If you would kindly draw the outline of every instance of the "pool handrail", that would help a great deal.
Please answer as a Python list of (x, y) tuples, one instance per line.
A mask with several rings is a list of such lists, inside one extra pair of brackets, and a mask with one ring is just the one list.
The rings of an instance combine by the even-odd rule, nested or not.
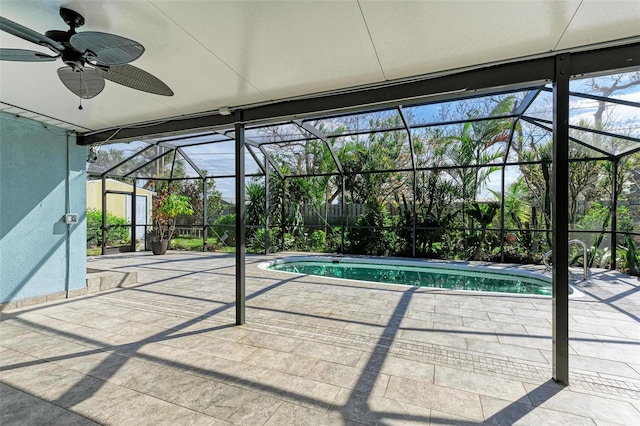
[[(568, 241), (568, 245), (576, 244), (582, 246), (583, 250), (583, 279), (586, 280), (588, 279), (588, 268), (587, 245), (582, 241), (578, 239), (573, 239)], [(551, 268), (551, 266), (548, 262), (548, 258), (552, 255), (552, 250), (550, 250), (544, 254), (543, 259), (544, 264), (547, 268)]]

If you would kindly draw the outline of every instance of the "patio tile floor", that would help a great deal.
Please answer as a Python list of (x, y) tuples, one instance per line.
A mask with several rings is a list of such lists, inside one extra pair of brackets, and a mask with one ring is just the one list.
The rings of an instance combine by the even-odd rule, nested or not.
[(570, 300), (570, 386), (564, 387), (551, 381), (551, 299), (546, 297), (461, 292), (356, 282), (295, 275), (259, 269), (258, 263), (285, 255), (247, 256), (247, 324), (235, 327), (235, 256), (171, 251), (165, 256), (137, 253), (88, 258), (88, 266), (94, 269), (138, 272), (138, 283), (96, 294), (3, 312), (0, 324), (0, 424), (4, 426), (32, 424), (193, 425), (359, 425), (544, 424), (625, 425), (640, 424), (640, 280), (610, 271), (593, 271), (589, 280), (575, 285), (586, 295)]

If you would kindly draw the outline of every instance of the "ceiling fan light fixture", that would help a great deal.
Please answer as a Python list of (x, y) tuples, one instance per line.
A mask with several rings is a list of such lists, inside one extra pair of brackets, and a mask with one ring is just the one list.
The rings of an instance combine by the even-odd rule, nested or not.
[(66, 31), (50, 30), (44, 35), (22, 25), (0, 16), (0, 30), (16, 36), (34, 44), (48, 47), (55, 52), (56, 56), (45, 55), (38, 51), (0, 47), (0, 61), (40, 62), (51, 61), (61, 58), (66, 66), (58, 69), (58, 75), (65, 87), (82, 99), (91, 99), (104, 89), (105, 79), (130, 88), (149, 93), (166, 96), (174, 96), (173, 91), (163, 82), (152, 74), (128, 64), (140, 57), (146, 51), (141, 44), (133, 40), (113, 34), (93, 31), (75, 32), (76, 28), (84, 25), (84, 17), (75, 11), (62, 7), (59, 14), (70, 28)]

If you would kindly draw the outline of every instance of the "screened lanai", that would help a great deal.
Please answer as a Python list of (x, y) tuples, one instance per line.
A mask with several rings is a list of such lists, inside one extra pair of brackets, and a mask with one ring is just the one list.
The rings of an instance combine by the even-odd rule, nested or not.
[[(490, 260), (503, 261), (510, 250), (505, 243), (524, 245), (531, 255), (542, 253), (553, 261), (553, 354), (554, 379), (568, 384), (568, 287), (572, 232), (595, 234), (590, 257), (585, 253), (582, 263), (593, 262), (604, 236), (610, 236), (609, 253), (611, 267), (617, 264), (618, 226), (616, 222), (619, 198), (624, 188), (632, 187), (637, 168), (633, 164), (640, 140), (634, 123), (639, 103), (620, 89), (620, 96), (612, 96), (622, 79), (630, 79), (627, 90), (638, 80), (633, 68), (625, 74), (604, 71), (629, 66), (634, 46), (565, 54), (523, 61), (386, 86), (291, 101), (140, 126), (117, 128), (84, 135), (79, 143), (92, 144), (106, 153), (116, 148), (108, 142), (135, 140), (137, 135), (150, 135), (136, 145), (132, 160), (152, 151), (150, 161), (127, 166), (127, 157), (107, 164), (96, 163), (99, 177), (110, 175), (148, 180), (153, 176), (135, 174), (142, 170), (171, 170), (161, 179), (168, 182), (199, 177), (202, 181), (231, 179), (235, 182), (236, 322), (245, 323), (244, 301), (246, 236), (253, 234), (251, 226), (264, 226), (264, 251), (270, 251), (270, 230), (279, 222), (269, 220), (280, 210), (280, 248), (287, 249), (286, 242), (302, 224), (299, 207), (304, 204), (305, 191), (293, 191), (291, 183), (303, 179), (321, 180), (326, 212), (333, 203), (338, 204), (340, 227), (329, 230), (328, 214), (321, 225), (326, 228), (324, 240), (334, 240), (335, 252), (347, 251), (345, 233), (352, 251), (363, 254), (416, 256), (420, 239), (423, 252), (460, 242), (453, 250), (470, 259), (485, 259), (491, 232), (497, 235), (499, 257)], [(578, 208), (570, 170), (573, 165), (593, 164), (596, 159), (609, 164), (608, 209), (599, 227), (576, 229), (568, 216)], [(256, 203), (245, 205), (247, 179), (264, 177), (263, 223), (246, 221)], [(513, 211), (507, 212), (505, 206), (517, 172), (523, 175), (536, 202), (528, 215), (514, 211), (524, 198), (514, 190), (509, 199)], [(357, 227), (349, 228), (346, 223), (347, 196), (366, 205)], [(405, 210), (404, 223), (386, 218), (390, 197)], [(492, 202), (482, 202), (489, 177), (499, 171), (499, 183)], [(583, 169), (581, 186), (588, 189), (607, 176)], [(390, 241), (404, 238), (404, 253), (387, 253)], [(274, 208), (272, 182), (280, 178), (280, 208)], [(619, 164), (628, 158), (627, 183), (619, 182)], [(443, 238), (444, 221), (457, 232), (454, 238)], [(626, 234), (629, 254), (636, 230), (633, 224)], [(202, 225), (206, 249), (207, 207), (203, 205)], [(609, 116), (607, 104), (631, 115)], [(288, 233), (286, 218), (292, 219), (287, 201), (296, 206)], [(434, 192), (421, 200), (418, 192), (427, 186)], [(438, 210), (444, 200), (450, 204), (455, 212)], [(462, 189), (455, 194), (442, 190), (456, 185)], [(489, 228), (500, 210), (498, 228)], [(519, 226), (507, 225), (507, 216)], [(231, 166), (232, 143), (235, 168)], [(432, 185), (419, 185), (420, 178)], [(360, 188), (360, 200), (353, 197)], [(178, 169), (185, 175), (172, 175)]]
[[(323, 424), (405, 422), (437, 424), (638, 423), (637, 279), (628, 275), (638, 257), (638, 85), (640, 54), (637, 2), (624, 0), (412, 2), (353, 0), (336, 2), (66, 1), (2, 0), (0, 42), (4, 55), (16, 50), (45, 63), (2, 61), (0, 77), (0, 185), (2, 204), (0, 245), (2, 332), (2, 423), (141, 423)], [(333, 260), (347, 254), (474, 264), (531, 266), (552, 281), (552, 297), (483, 295), (382, 285), (335, 284), (328, 279), (294, 277), (258, 268), (257, 263), (299, 252), (328, 253)], [(101, 95), (84, 100), (60, 81), (57, 70), (64, 58), (52, 57), (46, 34), (64, 33), (59, 7), (71, 8), (87, 19), (80, 31), (114, 34), (144, 45), (145, 54), (134, 65), (170, 86), (174, 97), (147, 93), (135, 82), (108, 81)], [(179, 217), (174, 249), (165, 258), (143, 251), (157, 229), (152, 215), (138, 216), (145, 191), (157, 200), (168, 193), (185, 195), (195, 213)], [(95, 294), (92, 269), (139, 276), (139, 281)], [(583, 265), (599, 269), (597, 278), (582, 281), (591, 296), (569, 299), (569, 284)], [(101, 210), (86, 209), (86, 178), (102, 181)], [(98, 252), (116, 255), (86, 257), (84, 234)], [(129, 213), (120, 218), (107, 210), (120, 202)], [(186, 249), (225, 252), (190, 254)]]
[[(551, 145), (553, 130), (552, 86), (548, 84), (470, 96), (463, 91), (453, 99), (414, 103), (258, 125), (246, 126), (244, 159), (246, 183), (260, 188), (261, 196), (247, 201), (258, 214), (247, 219), (249, 247), (258, 253), (288, 249), (364, 254), (446, 258), (473, 258), (474, 234), (481, 226), (468, 209), (476, 204), (479, 212), (497, 203), (491, 222), (485, 224), (493, 240), (493, 253), (483, 253), (483, 260), (540, 263), (545, 252), (550, 249)], [(570, 234), (593, 248), (589, 265), (616, 268), (618, 242), (639, 237), (637, 163), (640, 150), (640, 82), (636, 71), (571, 80), (569, 94)], [(235, 197), (235, 129), (225, 128), (175, 136), (152, 138), (132, 142), (93, 145), (98, 159), (87, 167), (92, 178), (112, 178), (130, 181), (139, 187), (155, 188), (162, 182), (189, 182), (206, 191), (211, 182), (227, 200)], [(381, 252), (372, 247), (345, 243), (345, 236), (356, 229), (398, 232), (402, 241), (395, 250)], [(214, 226), (218, 218), (201, 214), (181, 228), (202, 238), (202, 251), (226, 230), (232, 230), (233, 224)], [(356, 221), (373, 198), (398, 220), (364, 224)], [(325, 244), (313, 247), (291, 235), (294, 227), (304, 228), (307, 238), (319, 229)], [(601, 215), (589, 221), (588, 209), (594, 202), (606, 205), (597, 211)], [(454, 238), (466, 238), (466, 242), (456, 248), (442, 249)], [(153, 228), (152, 220), (120, 226)], [(618, 204), (622, 208), (624, 227), (617, 223)], [(207, 203), (207, 196), (192, 199), (196, 204)], [(109, 245), (105, 228), (102, 249)], [(447, 226), (458, 234), (445, 235)], [(208, 212), (205, 204), (195, 210)], [(383, 192), (366, 187), (373, 184)], [(506, 235), (518, 242), (506, 242)]]

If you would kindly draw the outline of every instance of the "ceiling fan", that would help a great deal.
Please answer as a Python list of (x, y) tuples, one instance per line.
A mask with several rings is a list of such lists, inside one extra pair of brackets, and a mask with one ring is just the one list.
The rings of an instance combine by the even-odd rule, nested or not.
[(54, 56), (31, 50), (20, 49), (0, 48), (0, 60), (8, 61), (37, 62), (54, 61), (60, 58), (67, 65), (56, 70), (63, 84), (72, 92), (83, 99), (91, 99), (100, 93), (105, 87), (105, 79), (138, 90), (159, 95), (172, 96), (173, 92), (164, 82), (146, 71), (128, 64), (141, 56), (145, 49), (140, 43), (118, 35), (100, 32), (76, 32), (76, 28), (85, 24), (84, 17), (71, 9), (60, 7), (60, 15), (66, 24), (70, 27), (68, 31), (52, 30), (48, 31), (43, 35), (31, 29), (0, 16), (0, 30), (36, 44), (46, 47), (56, 53)]

